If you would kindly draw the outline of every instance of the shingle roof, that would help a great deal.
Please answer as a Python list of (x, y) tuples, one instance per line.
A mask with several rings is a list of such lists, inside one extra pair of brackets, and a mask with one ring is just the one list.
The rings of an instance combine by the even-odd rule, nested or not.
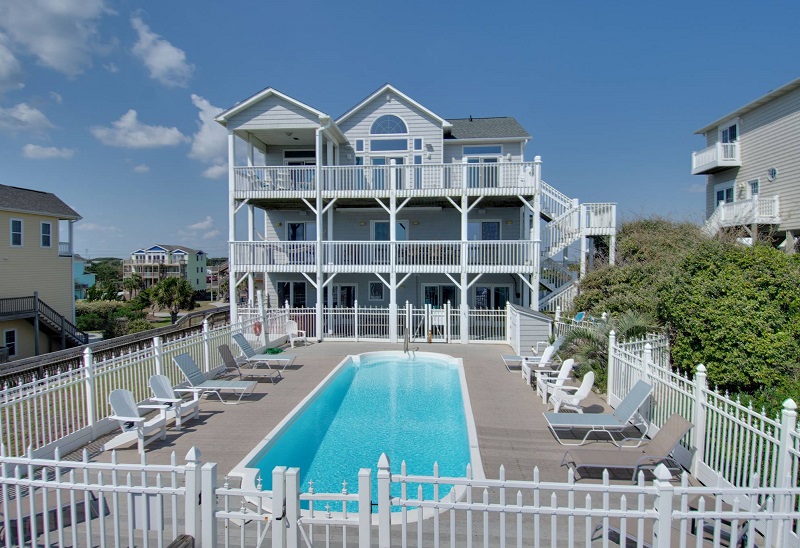
[(81, 216), (52, 193), (4, 185), (0, 185), (0, 209), (20, 212), (49, 215), (60, 219), (79, 220)]
[(452, 129), (449, 135), (444, 136), (447, 139), (477, 139), (508, 138), (530, 139), (531, 137), (527, 132), (513, 117), (473, 118), (458, 119), (448, 118), (452, 125)]
[(200, 250), (198, 250), (184, 246), (164, 244), (155, 244), (165, 249), (170, 252), (173, 252), (179, 250), (183, 251), (189, 254), (204, 253)]

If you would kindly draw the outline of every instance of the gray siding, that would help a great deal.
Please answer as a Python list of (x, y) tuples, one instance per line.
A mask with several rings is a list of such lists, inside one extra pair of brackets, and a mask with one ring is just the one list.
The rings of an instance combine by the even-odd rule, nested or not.
[(290, 102), (275, 96), (269, 96), (234, 116), (228, 122), (227, 127), (232, 130), (249, 129), (296, 128), (315, 128), (320, 126), (318, 116)]
[[(390, 102), (386, 101), (385, 94), (381, 94), (352, 115), (339, 126), (355, 150), (355, 139), (365, 139), (365, 153), (369, 155), (369, 147), (370, 129), (374, 121), (380, 116), (387, 114), (393, 114), (401, 118), (405, 123), (409, 132), (409, 139), (422, 137), (424, 141), (423, 163), (442, 163), (442, 129), (440, 123), (413, 105), (406, 102), (393, 94)], [(410, 147), (407, 153), (409, 159), (415, 154)], [(375, 156), (385, 156), (390, 154), (376, 151)], [(425, 156), (428, 152), (432, 153), (430, 160)]]
[[(466, 146), (474, 144), (487, 145), (496, 145), (500, 144), (502, 147), (502, 155), (511, 154), (511, 162), (523, 162), (522, 147), (522, 143), (493, 143), (489, 141), (479, 143), (471, 143)], [(458, 163), (462, 161), (463, 155), (463, 147), (466, 143), (449, 143), (445, 142), (444, 149), (444, 163)]]

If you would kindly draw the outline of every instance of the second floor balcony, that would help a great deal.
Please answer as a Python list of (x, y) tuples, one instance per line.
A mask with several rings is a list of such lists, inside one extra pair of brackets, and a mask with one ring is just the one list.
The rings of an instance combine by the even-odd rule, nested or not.
[(762, 198), (755, 194), (752, 198), (733, 202), (720, 202), (714, 211), (705, 222), (704, 230), (707, 234), (712, 236), (722, 228), (755, 225), (777, 225), (781, 223), (780, 212), (780, 200), (778, 195), (768, 198)]
[(176, 257), (156, 256), (154, 257), (137, 257), (129, 259), (125, 259), (122, 264), (126, 266), (162, 265), (171, 266), (184, 266), (188, 264), (188, 260), (184, 257)]
[(310, 198), (316, 196), (318, 185), (325, 197), (373, 197), (384, 196), (394, 193), (401, 196), (441, 196), (465, 193), (479, 195), (505, 195), (517, 192), (532, 193), (535, 188), (532, 162), (506, 162), (478, 164), (464, 162), (444, 164), (409, 164), (341, 166), (306, 166), (270, 166), (234, 167), (235, 193), (237, 198)]
[(713, 145), (699, 152), (693, 152), (692, 157), (692, 174), (695, 175), (712, 173), (732, 167), (741, 167), (740, 147), (739, 142), (726, 143), (718, 142)]
[[(401, 273), (455, 272), (464, 271), (471, 273), (511, 272), (532, 273), (538, 270), (538, 247), (532, 241), (406, 241), (400, 242), (330, 241), (320, 242), (323, 273), (346, 272), (362, 273), (395, 271)], [(241, 271), (292, 272), (310, 272), (316, 269), (318, 242), (262, 241), (258, 242), (234, 242), (230, 244), (230, 259)]]

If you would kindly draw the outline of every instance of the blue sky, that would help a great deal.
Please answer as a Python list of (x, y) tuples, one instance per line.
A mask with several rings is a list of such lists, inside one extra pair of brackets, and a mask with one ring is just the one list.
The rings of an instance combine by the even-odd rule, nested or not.
[(84, 217), (76, 226), (75, 247), (81, 255), (121, 257), (153, 243), (180, 244), (205, 250), (212, 256), (226, 255), (227, 228), (225, 131), (211, 119), (218, 112), (270, 85), (330, 115), (339, 116), (387, 81), (443, 117), (514, 115), (532, 136), (525, 158), (542, 155), (544, 180), (581, 201), (615, 201), (624, 220), (654, 214), (700, 222), (703, 212), (703, 177), (690, 175), (690, 153), (704, 146), (695, 130), (800, 75), (797, 67), (800, 3), (591, 1), (511, 2), (292, 2), (85, 0), (0, 0), (0, 183), (54, 192)]

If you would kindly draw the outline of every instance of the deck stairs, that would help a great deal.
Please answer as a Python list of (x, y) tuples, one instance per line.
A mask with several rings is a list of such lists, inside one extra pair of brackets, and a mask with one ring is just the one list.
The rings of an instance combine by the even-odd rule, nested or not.
[(38, 320), (40, 330), (53, 340), (60, 341), (61, 348), (68, 348), (88, 344), (88, 334), (82, 331), (64, 316), (35, 296), (4, 298), (0, 299), (0, 321), (5, 321), (17, 319), (24, 319), (33, 324)]

